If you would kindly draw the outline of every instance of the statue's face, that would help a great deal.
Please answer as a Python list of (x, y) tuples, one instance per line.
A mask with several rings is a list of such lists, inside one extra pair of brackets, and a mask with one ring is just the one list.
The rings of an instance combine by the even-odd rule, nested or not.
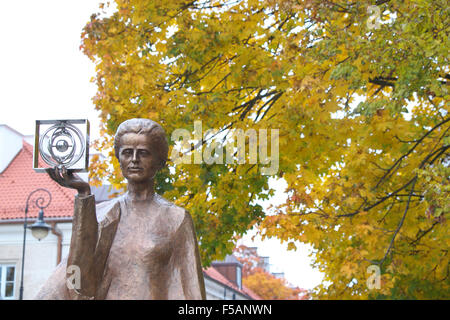
[(155, 151), (151, 149), (151, 139), (147, 134), (126, 133), (120, 138), (119, 161), (123, 176), (130, 182), (146, 182), (153, 178), (160, 167), (160, 162)]

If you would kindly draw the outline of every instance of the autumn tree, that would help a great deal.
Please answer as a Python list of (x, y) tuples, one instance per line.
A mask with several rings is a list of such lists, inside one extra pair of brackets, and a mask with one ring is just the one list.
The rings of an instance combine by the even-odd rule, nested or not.
[[(110, 152), (112, 173), (106, 163), (92, 162), (92, 177), (108, 177), (115, 186), (124, 185), (111, 149), (113, 135), (119, 123), (131, 117), (147, 117), (160, 122), (171, 136), (175, 129), (184, 128), (194, 132), (194, 121), (202, 121), (203, 130), (218, 129), (219, 133), (191, 141), (191, 155), (198, 150), (204, 151), (217, 142), (220, 146), (238, 129), (279, 129), (279, 169), (272, 177), (286, 180), (288, 201), (268, 215), (256, 201), (273, 196), (261, 163), (224, 163), (176, 164), (169, 161), (169, 167), (157, 177), (159, 190), (167, 198), (186, 208), (193, 216), (201, 245), (202, 258), (205, 264), (230, 252), (234, 245), (233, 238), (257, 224), (262, 235), (288, 241), (290, 249), (295, 249), (294, 240), (308, 243), (314, 247), (315, 266), (325, 274), (325, 282), (315, 290), (319, 298), (449, 298), (449, 175), (450, 123), (448, 97), (450, 74), (448, 59), (449, 7), (445, 0), (377, 1), (268, 0), (170, 1), (117, 0), (109, 9), (114, 12), (94, 14), (82, 32), (82, 50), (97, 64), (95, 82), (99, 88), (93, 100), (103, 119), (102, 138), (96, 146)], [(380, 289), (368, 288), (369, 266), (380, 268)]]
[(243, 284), (254, 292), (260, 297), (267, 300), (307, 300), (311, 298), (307, 290), (290, 285), (284, 278), (278, 278), (264, 269), (263, 264), (264, 262), (261, 256), (258, 255), (256, 248), (251, 248), (241, 244), (234, 249), (234, 254), (243, 266), (242, 275)]

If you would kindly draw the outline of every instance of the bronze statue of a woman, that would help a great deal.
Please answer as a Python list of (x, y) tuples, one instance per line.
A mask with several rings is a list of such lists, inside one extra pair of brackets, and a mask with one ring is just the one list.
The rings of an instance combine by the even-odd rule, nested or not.
[[(46, 170), (50, 177), (62, 186), (76, 189), (78, 194), (75, 198), (71, 244), (68, 257), (59, 264), (54, 272), (37, 294), (36, 299), (205, 299), (204, 282), (196, 237), (192, 219), (189, 213), (154, 193), (154, 176), (165, 165), (168, 154), (168, 144), (164, 129), (154, 121), (146, 119), (132, 119), (124, 122), (118, 127), (114, 142), (115, 154), (119, 161), (122, 173), (128, 182), (127, 192), (121, 196), (96, 206), (88, 184), (64, 168), (54, 168)], [(68, 283), (68, 277), (72, 275), (73, 270), (80, 270), (79, 286)]]

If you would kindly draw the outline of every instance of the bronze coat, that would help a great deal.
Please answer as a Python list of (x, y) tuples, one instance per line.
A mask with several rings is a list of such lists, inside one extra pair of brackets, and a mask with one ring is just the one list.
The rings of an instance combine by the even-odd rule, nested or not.
[[(69, 255), (59, 265), (37, 294), (36, 299), (205, 299), (204, 282), (196, 237), (193, 222), (189, 213), (155, 194), (150, 211), (138, 216), (129, 205), (126, 194), (120, 197), (95, 206), (95, 200), (93, 195), (85, 197), (75, 197), (72, 236)], [(80, 288), (72, 287), (78, 283), (73, 281), (74, 269), (66, 266), (77, 266), (80, 271)]]

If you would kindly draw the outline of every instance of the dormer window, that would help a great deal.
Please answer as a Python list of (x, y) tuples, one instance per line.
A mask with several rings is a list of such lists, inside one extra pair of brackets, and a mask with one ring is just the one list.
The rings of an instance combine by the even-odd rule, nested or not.
[(242, 290), (242, 267), (240, 265), (236, 265), (236, 283), (240, 290), (241, 288)]

